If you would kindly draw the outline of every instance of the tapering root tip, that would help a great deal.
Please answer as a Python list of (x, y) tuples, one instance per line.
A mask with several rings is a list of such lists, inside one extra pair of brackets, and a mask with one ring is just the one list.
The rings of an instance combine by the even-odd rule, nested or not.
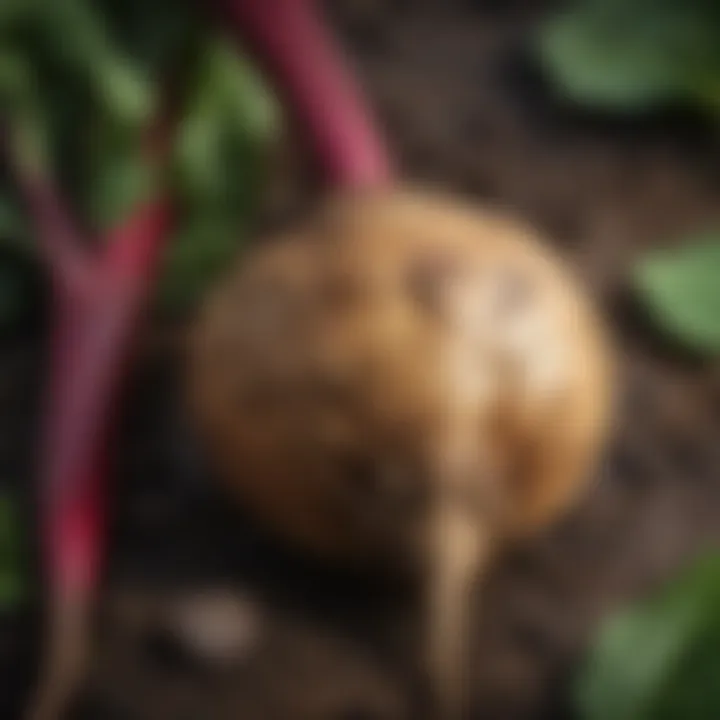
[(48, 621), (47, 638), (38, 683), (25, 715), (25, 720), (62, 720), (66, 711), (73, 700), (82, 682), (86, 667), (89, 642), (89, 616), (87, 603), (76, 597), (70, 597), (60, 601), (53, 607)]
[(434, 533), (434, 543), (431, 570), (428, 577), (426, 619), (426, 668), (431, 690), (434, 720), (460, 720), (466, 716), (469, 704), (467, 679), (468, 641), (472, 623), (474, 587), (485, 570), (489, 556), (489, 549), (475, 518), (448, 509), (439, 509)]

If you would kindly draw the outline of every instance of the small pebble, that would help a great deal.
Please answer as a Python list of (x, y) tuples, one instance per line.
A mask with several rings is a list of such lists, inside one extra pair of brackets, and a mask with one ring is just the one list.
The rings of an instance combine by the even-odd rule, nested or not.
[(261, 622), (259, 609), (255, 602), (229, 591), (204, 591), (177, 601), (170, 611), (169, 621), (175, 633), (186, 649), (203, 661), (222, 664), (231, 663), (247, 657), (256, 646), (259, 639)]

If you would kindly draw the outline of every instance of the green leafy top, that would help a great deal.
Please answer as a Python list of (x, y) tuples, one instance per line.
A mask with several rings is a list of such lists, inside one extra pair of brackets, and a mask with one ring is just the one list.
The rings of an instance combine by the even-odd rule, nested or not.
[(714, 553), (702, 558), (661, 593), (611, 618), (603, 628), (579, 679), (577, 697), (579, 713), (582, 720), (716, 720), (720, 714), (720, 555)]
[(688, 102), (717, 111), (720, 107), (720, 4), (711, 0), (579, 0), (566, 11), (550, 20), (542, 28), (539, 45), (541, 58), (550, 75), (569, 98), (583, 104), (625, 112), (634, 112), (669, 102)]
[[(181, 67), (188, 72), (180, 79), (186, 101), (173, 158), (173, 180), (184, 211), (177, 238), (171, 243), (159, 297), (166, 309), (181, 310), (191, 304), (236, 249), (263, 180), (266, 153), (280, 126), (278, 108), (250, 64), (216, 36), (185, 4), (170, 0), (61, 0), (6, 0), (0, 4), (0, 113), (22, 129), (28, 148), (54, 171), (62, 188), (87, 226), (100, 231), (114, 224), (152, 190), (151, 175), (140, 154), (140, 138), (160, 103), (161, 84), (169, 71)], [(0, 242), (27, 231), (28, 224), (16, 220), (22, 216), (11, 192), (0, 182)]]
[(691, 238), (679, 248), (651, 253), (641, 261), (635, 270), (634, 277), (637, 288), (655, 323), (685, 346), (695, 351), (714, 355), (720, 353), (720, 232), (707, 232), (697, 237)]

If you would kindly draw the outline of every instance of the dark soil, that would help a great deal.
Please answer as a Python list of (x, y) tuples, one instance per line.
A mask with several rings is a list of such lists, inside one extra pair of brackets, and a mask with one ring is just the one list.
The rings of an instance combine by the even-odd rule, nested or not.
[[(671, 111), (645, 119), (615, 120), (590, 116), (562, 103), (528, 62), (528, 39), (545, 3), (435, 0), (333, 0), (331, 11), (408, 177), (451, 189), (481, 202), (498, 203), (533, 222), (555, 239), (602, 301), (614, 323), (623, 363), (622, 407), (613, 446), (590, 497), (570, 519), (541, 540), (506, 557), (489, 580), (479, 603), (473, 670), (476, 717), (501, 720), (572, 718), (567, 687), (586, 643), (602, 617), (621, 601), (652, 589), (695, 552), (720, 537), (720, 368), (684, 356), (657, 340), (628, 293), (626, 275), (634, 258), (649, 246), (665, 243), (720, 217), (720, 145), (700, 122)], [(414, 669), (413, 617), (401, 595), (357, 579), (334, 576), (274, 547), (213, 493), (183, 414), (177, 385), (177, 352), (156, 347), (142, 358), (131, 384), (121, 446), (111, 565), (94, 669), (76, 716), (96, 720), (225, 720), (390, 720), (419, 717)], [(32, 341), (16, 337), (0, 353), (0, 462), (5, 480), (27, 487), (31, 476), (34, 408), (42, 355)], [(0, 676), (7, 689), (0, 717), (14, 717), (32, 665), (34, 615), (31, 611), (8, 618), (0, 628)], [(201, 641), (182, 630), (181, 605), (190, 601), (203, 605), (191, 617), (216, 620), (227, 648), (202, 646), (217, 628), (199, 628)]]

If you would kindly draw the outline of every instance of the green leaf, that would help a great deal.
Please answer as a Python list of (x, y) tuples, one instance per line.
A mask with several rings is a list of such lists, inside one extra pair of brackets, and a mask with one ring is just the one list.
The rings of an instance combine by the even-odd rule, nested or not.
[(276, 136), (281, 113), (250, 63), (228, 42), (207, 34), (208, 27), (195, 16), (192, 7), (169, 0), (148, 3), (137, 0), (7, 0), (17, 6), (13, 12), (0, 13), (0, 102), (14, 120), (15, 146), (24, 161), (41, 164), (53, 173), (80, 222), (100, 231), (113, 225), (154, 188), (160, 173), (142, 161), (141, 138), (167, 70), (183, 69), (187, 74), (176, 80), (183, 85), (184, 110), (173, 147), (171, 179), (183, 217), (176, 242), (170, 241), (160, 291), (163, 307), (181, 311), (191, 306), (237, 249), (237, 238), (243, 235), (263, 184), (268, 146)]
[(0, 51), (0, 98), (2, 98), (2, 105), (8, 106), (26, 95), (28, 88), (30, 77), (28, 63), (16, 49), (9, 47), (2, 47)]
[(140, 150), (140, 133), (116, 125), (107, 120), (91, 128), (86, 137), (86, 156), (88, 160), (83, 179), (85, 190), (83, 201), (93, 226), (104, 231), (116, 225), (142, 200), (148, 197), (155, 188), (153, 168), (143, 160)]
[(654, 320), (663, 330), (694, 351), (715, 354), (720, 352), (720, 252), (720, 232), (701, 235), (678, 249), (657, 252), (643, 260), (635, 269), (635, 284), (638, 292)]
[(279, 127), (279, 113), (270, 95), (244, 60), (227, 43), (211, 40), (203, 49), (188, 108), (179, 131), (175, 154), (175, 169), (186, 212), (183, 229), (170, 246), (161, 285), (160, 297), (163, 308), (170, 312), (188, 310), (236, 253), (264, 180), (266, 152)]
[(43, 9), (42, 18), (46, 36), (60, 59), (70, 65), (92, 83), (96, 94), (106, 111), (112, 116), (133, 127), (148, 121), (152, 115), (156, 98), (151, 87), (131, 61), (115, 46), (104, 18), (88, 0), (62, 0), (62, 2), (51, 2)]
[(581, 103), (633, 110), (664, 100), (674, 92), (676, 83), (673, 67), (649, 48), (644, 49), (619, 36), (610, 42), (607, 34), (599, 27), (595, 27), (580, 13), (559, 18), (546, 28), (542, 41), (543, 62), (552, 73), (556, 82), (569, 97)]
[(179, 128), (176, 154), (180, 181), (183, 191), (190, 197), (197, 199), (217, 195), (225, 180), (223, 167), (224, 159), (223, 136), (226, 132), (227, 125), (224, 121), (221, 104), (210, 59), (205, 58), (199, 76), (199, 81), (190, 107)]
[(8, 123), (12, 139), (10, 145), (11, 149), (15, 154), (18, 162), (31, 167), (43, 166), (48, 160), (50, 141), (48, 125), (46, 118), (47, 112), (38, 88), (38, 78), (32, 63), (18, 48), (9, 46), (0, 49), (0, 110), (3, 115), (3, 121)]
[(99, 171), (90, 202), (90, 213), (96, 225), (103, 230), (113, 227), (134, 208), (140, 200), (146, 197), (153, 185), (151, 168), (139, 158), (131, 154), (125, 154), (105, 163)]
[(714, 553), (699, 560), (661, 593), (611, 618), (603, 628), (580, 675), (577, 690), (577, 704), (581, 720), (714, 720), (720, 711), (720, 687), (715, 673), (720, 663), (720, 555)]
[(717, 92), (720, 86), (720, 14), (717, 6), (703, 0), (584, 0), (546, 23), (540, 33), (539, 48), (541, 61), (560, 89), (572, 100), (592, 106), (632, 112), (649, 108), (670, 101), (689, 101), (713, 106), (717, 104)]
[(171, 314), (184, 312), (190, 310), (208, 286), (225, 268), (241, 247), (241, 233), (231, 218), (223, 217), (216, 213), (209, 213), (186, 223), (184, 228), (174, 240), (167, 256), (159, 286), (159, 300), (163, 310)]
[(227, 43), (217, 43), (214, 49), (214, 70), (217, 77), (217, 83), (222, 100), (229, 113), (233, 129), (256, 142), (266, 143), (276, 137), (280, 128), (281, 111), (274, 96), (268, 89), (251, 63), (232, 46)]
[(277, 134), (279, 125), (279, 113), (269, 94), (257, 77), (230, 46), (214, 40), (205, 47), (189, 108), (179, 130), (177, 165), (181, 184), (185, 193), (193, 198), (239, 200), (241, 204), (248, 178), (253, 182), (257, 181), (258, 157)]
[(31, 12), (35, 10), (36, 0), (4, 0), (0, 5), (0, 31), (6, 30), (11, 24), (16, 23), (18, 19), (26, 16)]

